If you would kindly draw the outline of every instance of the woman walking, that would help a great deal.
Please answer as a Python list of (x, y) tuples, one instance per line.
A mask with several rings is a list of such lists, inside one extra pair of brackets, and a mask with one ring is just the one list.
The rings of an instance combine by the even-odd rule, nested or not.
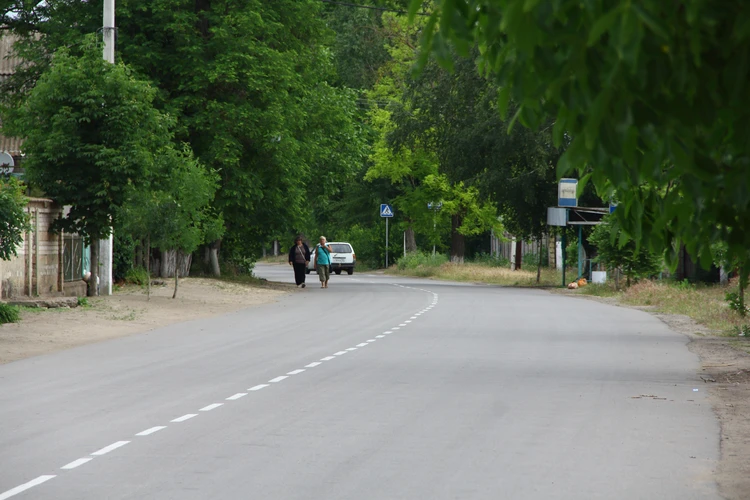
[(296, 237), (295, 244), (289, 251), (289, 263), (294, 269), (295, 280), (297, 287), (305, 288), (306, 269), (309, 262), (311, 254), (308, 246), (303, 242), (301, 237)]
[(316, 261), (318, 274), (321, 282), (321, 288), (328, 288), (328, 283), (330, 276), (330, 269), (332, 248), (327, 244), (325, 236), (320, 236), (320, 242), (316, 248)]

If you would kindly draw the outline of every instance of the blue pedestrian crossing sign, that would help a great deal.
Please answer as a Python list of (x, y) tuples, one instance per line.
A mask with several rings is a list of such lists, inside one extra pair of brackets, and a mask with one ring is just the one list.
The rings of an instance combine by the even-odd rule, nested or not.
[(380, 207), (380, 216), (383, 217), (393, 217), (394, 213), (391, 205), (387, 204), (381, 204)]

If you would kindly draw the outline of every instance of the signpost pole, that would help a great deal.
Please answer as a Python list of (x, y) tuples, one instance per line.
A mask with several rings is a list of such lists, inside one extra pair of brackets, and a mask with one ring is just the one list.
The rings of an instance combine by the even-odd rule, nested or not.
[(582, 255), (582, 226), (579, 225), (578, 236), (578, 280), (582, 277), (583, 268)]
[(562, 286), (565, 287), (566, 285), (566, 281), (565, 277), (566, 273), (566, 247), (567, 243), (566, 238), (566, 227), (563, 227), (562, 236), (562, 240), (561, 244), (562, 250), (561, 252), (562, 256)]
[(386, 270), (388, 267), (388, 249), (389, 223), (389, 219), (390, 218), (386, 217), (386, 225), (385, 252), (385, 264)]

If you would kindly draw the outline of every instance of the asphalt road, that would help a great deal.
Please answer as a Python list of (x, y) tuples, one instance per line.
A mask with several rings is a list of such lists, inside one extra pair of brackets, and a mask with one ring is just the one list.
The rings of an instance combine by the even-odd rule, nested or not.
[[(329, 290), (318, 289), (311, 274), (309, 287), (274, 304), (20, 361), (0, 366), (0, 498), (59, 500), (146, 499), (392, 500), (451, 499), (719, 499), (713, 476), (719, 453), (719, 428), (697, 374), (698, 360), (686, 347), (686, 340), (646, 313), (538, 291), (357, 274), (333, 276)], [(258, 266), (259, 275), (290, 282), (293, 273), (287, 266)]]

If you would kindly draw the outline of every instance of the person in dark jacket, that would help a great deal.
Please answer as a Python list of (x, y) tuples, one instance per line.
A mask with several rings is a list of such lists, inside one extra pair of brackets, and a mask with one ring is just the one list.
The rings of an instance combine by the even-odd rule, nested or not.
[(311, 257), (310, 249), (303, 241), (301, 237), (296, 237), (295, 244), (289, 251), (289, 264), (293, 266), (296, 284), (298, 287), (305, 288), (306, 269)]

